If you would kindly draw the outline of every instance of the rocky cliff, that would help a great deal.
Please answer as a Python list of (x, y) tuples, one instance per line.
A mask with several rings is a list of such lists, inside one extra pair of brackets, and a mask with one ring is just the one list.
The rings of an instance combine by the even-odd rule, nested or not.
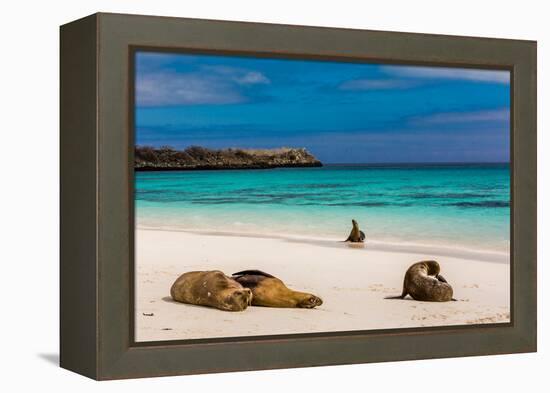
[(172, 170), (190, 170), (239, 169), (264, 169), (282, 167), (319, 167), (323, 164), (304, 148), (253, 149), (229, 149), (215, 150), (197, 146), (193, 146), (183, 150), (178, 150), (168, 147), (156, 148), (138, 145), (135, 149), (135, 169), (139, 171)]

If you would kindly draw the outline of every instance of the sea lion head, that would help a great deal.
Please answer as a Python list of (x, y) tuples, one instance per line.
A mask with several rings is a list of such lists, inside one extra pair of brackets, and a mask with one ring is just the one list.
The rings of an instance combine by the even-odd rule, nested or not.
[(356, 220), (354, 219), (352, 219), (352, 224), (354, 228), (358, 228), (358, 224)]
[(245, 310), (248, 306), (252, 304), (252, 299), (253, 295), (251, 290), (247, 288), (240, 288), (242, 289), (231, 290), (228, 294), (225, 299), (225, 303), (228, 310), (233, 311), (241, 311)]
[(297, 305), (298, 308), (313, 308), (319, 306), (321, 306), (323, 303), (322, 299), (314, 295), (310, 294), (306, 294), (306, 295)]
[(420, 263), (423, 263), (426, 267), (426, 271), (427, 275), (436, 277), (439, 275), (440, 271), (440, 266), (438, 262), (436, 261), (430, 260), (428, 261), (424, 261)]

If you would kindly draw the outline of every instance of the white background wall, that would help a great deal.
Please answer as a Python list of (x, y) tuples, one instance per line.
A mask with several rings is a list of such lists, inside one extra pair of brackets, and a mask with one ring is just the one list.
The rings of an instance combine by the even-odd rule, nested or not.
[[(470, 391), (509, 392), (546, 391), (550, 386), (548, 327), (548, 291), (543, 287), (550, 281), (545, 266), (548, 258), (549, 210), (544, 206), (549, 197), (548, 171), (550, 160), (548, 136), (544, 133), (548, 120), (550, 57), (549, 13), (544, 1), (436, 1), (303, 1), (295, 0), (247, 1), (243, 0), (149, 1), (140, 0), (32, 1), (3, 1), (0, 16), (1, 43), (0, 62), (0, 292), (0, 389), (7, 392), (31, 389), (86, 392), (119, 390), (207, 392), (222, 389), (226, 391), (321, 391), (412, 392), (431, 389), (447, 393)], [(58, 349), (58, 71), (58, 26), (97, 11), (132, 13), (233, 20), (370, 29), (538, 40), (539, 202), (539, 354), (530, 354), (315, 368), (107, 382), (97, 383), (56, 367)]]

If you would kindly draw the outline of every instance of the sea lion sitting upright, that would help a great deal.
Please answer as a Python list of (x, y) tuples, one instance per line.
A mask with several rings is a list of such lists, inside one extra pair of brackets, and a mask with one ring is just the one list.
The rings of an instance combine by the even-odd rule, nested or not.
[(246, 288), (252, 289), (252, 306), (260, 306), (286, 308), (312, 308), (322, 305), (322, 299), (312, 294), (291, 290), (279, 279), (267, 273), (257, 270), (246, 270), (232, 274), (234, 279)]
[(366, 237), (363, 231), (362, 232), (359, 228), (358, 222), (353, 219), (352, 218), (352, 223), (353, 227), (348, 238), (344, 241), (347, 242), (358, 242), (363, 243)]
[(437, 261), (422, 261), (416, 263), (409, 267), (404, 277), (403, 290), (401, 296), (387, 297), (385, 299), (402, 299), (409, 295), (415, 300), (424, 301), (444, 302), (453, 300), (453, 289), (447, 282), (444, 277), (439, 274), (440, 267)]
[(219, 270), (212, 271), (193, 271), (182, 274), (173, 284), (170, 291), (171, 297), (176, 301), (189, 304), (205, 306), (217, 308), (226, 311), (243, 311), (251, 304), (252, 298), (252, 291), (244, 287), (236, 281)]

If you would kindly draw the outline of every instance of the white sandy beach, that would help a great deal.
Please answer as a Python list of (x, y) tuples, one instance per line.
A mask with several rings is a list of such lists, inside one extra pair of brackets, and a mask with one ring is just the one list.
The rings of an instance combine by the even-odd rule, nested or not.
[[(509, 322), (510, 276), (509, 264), (506, 258), (478, 257), (474, 254), (459, 253), (439, 255), (425, 250), (410, 252), (405, 246), (393, 249), (370, 246), (368, 241), (364, 248), (331, 241), (313, 241), (138, 229), (136, 235), (136, 341), (150, 341), (323, 332)], [(220, 269), (228, 274), (246, 269), (259, 269), (279, 277), (291, 288), (316, 294), (323, 299), (324, 304), (316, 309), (285, 309), (250, 307), (245, 312), (226, 312), (215, 309), (176, 303), (169, 298), (170, 286), (179, 275), (187, 271)], [(443, 275), (454, 288), (454, 297), (459, 301), (443, 303), (420, 302), (412, 300), (386, 300), (385, 296), (400, 294), (405, 271), (413, 263), (425, 259), (435, 259), (440, 263)]]

